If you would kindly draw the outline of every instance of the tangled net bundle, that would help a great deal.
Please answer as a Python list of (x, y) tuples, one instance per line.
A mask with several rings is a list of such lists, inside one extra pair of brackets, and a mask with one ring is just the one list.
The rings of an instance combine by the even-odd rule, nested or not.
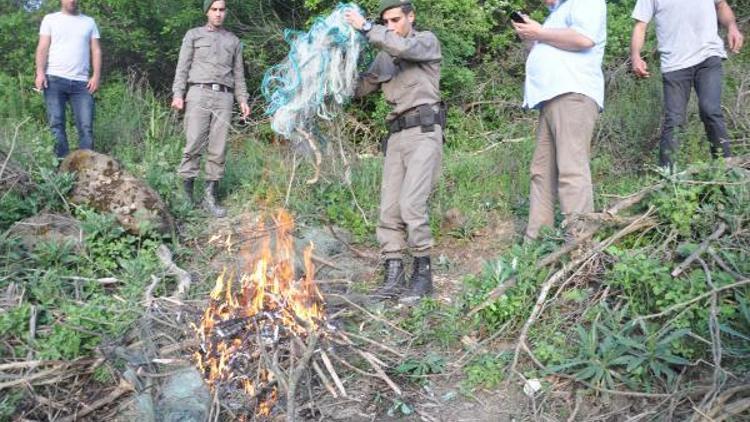
[(266, 113), (272, 117), (272, 129), (281, 136), (297, 143), (307, 141), (312, 149), (317, 150), (313, 140), (316, 132), (316, 118), (331, 120), (335, 115), (337, 109), (353, 96), (357, 75), (357, 59), (365, 43), (364, 37), (344, 20), (344, 13), (348, 10), (362, 11), (358, 6), (350, 3), (338, 5), (332, 13), (326, 17), (318, 17), (308, 32), (285, 30), (285, 40), (290, 46), (290, 50), (285, 60), (269, 69), (264, 76), (262, 92), (268, 103)]

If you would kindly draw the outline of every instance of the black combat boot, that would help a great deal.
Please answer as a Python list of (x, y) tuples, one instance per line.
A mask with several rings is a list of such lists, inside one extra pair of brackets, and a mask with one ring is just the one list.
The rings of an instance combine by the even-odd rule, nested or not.
[(184, 191), (191, 205), (194, 204), (194, 179), (190, 178), (188, 179), (184, 179), (183, 181), (183, 185)]
[(401, 294), (406, 288), (404, 263), (402, 259), (396, 258), (386, 259), (385, 266), (384, 281), (382, 286), (374, 293), (375, 298), (384, 299), (394, 298)]
[(403, 296), (401, 301), (406, 303), (415, 302), (425, 296), (430, 295), (433, 291), (431, 268), (431, 261), (429, 256), (423, 256), (419, 257), (415, 257), (413, 263), (413, 272), (410, 278), (410, 288)]
[(219, 182), (215, 181), (207, 181), (204, 194), (204, 206), (211, 215), (216, 218), (222, 218), (226, 216), (226, 209), (222, 208), (217, 204), (216, 195), (216, 188)]

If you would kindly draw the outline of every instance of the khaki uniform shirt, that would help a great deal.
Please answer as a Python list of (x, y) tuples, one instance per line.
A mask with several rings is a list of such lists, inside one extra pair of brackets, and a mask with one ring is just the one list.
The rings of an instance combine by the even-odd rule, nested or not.
[(424, 104), (434, 104), (441, 101), (439, 89), (441, 54), (441, 46), (436, 36), (430, 31), (413, 31), (403, 38), (381, 25), (374, 25), (366, 35), (370, 43), (381, 50), (367, 71), (361, 77), (355, 93), (356, 96), (364, 96), (382, 87), (386, 101), (393, 107), (387, 118), (390, 122), (406, 110)]
[(218, 83), (234, 89), (234, 94), (238, 103), (246, 103), (248, 98), (245, 80), (242, 53), (242, 46), (238, 37), (223, 28), (213, 30), (206, 26), (191, 29), (186, 33), (181, 46), (173, 87), (174, 98), (184, 98), (188, 84), (203, 83)]

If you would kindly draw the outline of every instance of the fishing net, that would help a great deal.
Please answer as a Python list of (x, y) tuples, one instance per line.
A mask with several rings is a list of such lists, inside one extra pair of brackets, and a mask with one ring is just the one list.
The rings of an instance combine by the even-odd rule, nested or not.
[(357, 79), (357, 59), (367, 40), (346, 21), (343, 14), (348, 10), (356, 10), (363, 13), (357, 5), (349, 3), (338, 5), (332, 13), (325, 17), (318, 17), (308, 32), (285, 30), (285, 40), (290, 45), (290, 50), (285, 60), (269, 69), (263, 77), (262, 92), (268, 103), (266, 113), (271, 116), (271, 126), (274, 131), (283, 137), (299, 144), (308, 145), (317, 154), (317, 143), (320, 139), (317, 122), (319, 118), (330, 121), (347, 101), (352, 97)]

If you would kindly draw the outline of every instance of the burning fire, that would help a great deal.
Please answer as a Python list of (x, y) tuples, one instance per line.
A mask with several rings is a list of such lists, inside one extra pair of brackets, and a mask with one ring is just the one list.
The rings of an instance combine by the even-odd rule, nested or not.
[[(260, 248), (255, 248), (253, 242), (244, 242), (240, 248), (240, 255), (245, 258), (246, 265), (238, 275), (225, 269), (217, 279), (214, 287), (210, 294), (210, 302), (203, 315), (199, 325), (194, 327), (200, 340), (200, 349), (195, 354), (196, 364), (210, 386), (239, 390), (252, 399), (257, 399), (256, 414), (260, 416), (269, 415), (278, 397), (277, 382), (272, 371), (262, 363), (268, 352), (290, 335), (303, 337), (317, 330), (324, 321), (323, 299), (314, 281), (313, 244), (308, 245), (304, 253), (305, 276), (299, 280), (294, 279), (294, 263), (295, 255), (291, 233), (294, 227), (293, 219), (285, 210), (279, 210), (273, 218), (274, 227), (266, 227), (261, 221), (252, 233), (261, 233), (259, 240)], [(274, 240), (269, 233), (274, 231), (276, 235)], [(231, 247), (231, 242), (227, 238), (227, 246)]]

